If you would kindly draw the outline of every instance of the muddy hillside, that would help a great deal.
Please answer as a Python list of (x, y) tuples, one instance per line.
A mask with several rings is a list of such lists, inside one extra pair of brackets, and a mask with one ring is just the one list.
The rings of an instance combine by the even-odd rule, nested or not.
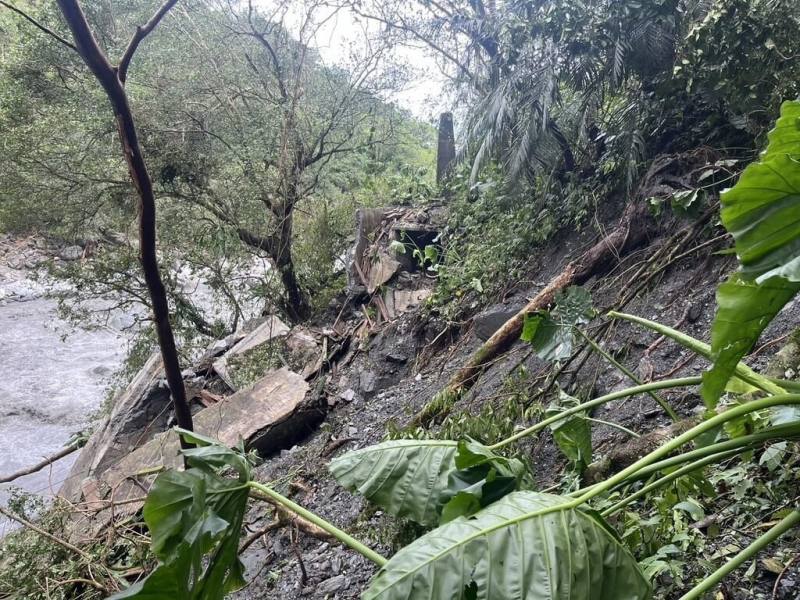
[[(310, 324), (291, 327), (272, 314), (248, 322), (236, 333), (211, 344), (201, 358), (183, 372), (197, 431), (231, 446), (241, 443), (260, 458), (254, 476), (388, 557), (426, 530), (410, 521), (395, 518), (340, 485), (327, 470), (332, 459), (390, 438), (471, 438), (490, 445), (544, 418), (553, 406), (564, 406), (564, 394), (585, 401), (635, 385), (702, 374), (707, 362), (667, 337), (607, 314), (613, 309), (657, 321), (701, 340), (708, 340), (717, 284), (736, 266), (735, 257), (720, 251), (730, 247), (730, 239), (714, 220), (716, 206), (697, 218), (655, 218), (646, 210), (609, 206), (591, 228), (562, 232), (531, 257), (527, 276), (488, 305), (466, 300), (459, 320), (445, 319), (430, 299), (438, 287), (435, 269), (411, 249), (433, 247), (446, 254), (437, 240), (447, 221), (447, 204), (423, 208), (362, 209), (357, 213), (356, 240), (348, 257), (348, 288), (330, 303), (326, 315)], [(73, 508), (72, 538), (88, 544), (136, 522), (143, 498), (160, 467), (180, 467), (177, 436), (170, 428), (174, 421), (159, 355), (153, 355), (127, 389), (120, 393), (76, 461), (60, 494)], [(696, 388), (684, 387), (621, 398), (599, 406), (589, 414), (591, 446), (577, 462), (556, 443), (548, 427), (508, 448), (508, 454), (529, 465), (535, 489), (567, 492), (609, 477), (696, 422), (703, 409)], [(268, 502), (255, 503), (245, 515), (240, 548), (247, 584), (233, 598), (359, 598), (376, 571), (375, 564), (342, 545), (320, 528)], [(571, 293), (591, 300), (579, 334), (560, 341), (559, 361), (545, 360), (529, 342), (521, 340), (525, 314), (551, 309)], [(791, 343), (799, 309), (792, 302), (769, 327), (747, 364), (759, 371), (771, 369), (781, 377), (793, 378), (799, 364)], [(721, 552), (732, 543), (742, 546), (758, 531), (707, 538), (702, 553)], [(799, 573), (788, 570), (775, 588), (776, 598), (792, 598)], [(775, 584), (776, 573), (759, 567), (747, 576), (756, 590)], [(740, 518), (710, 501), (706, 512), (717, 520)], [(706, 534), (708, 525), (697, 518), (689, 530)]]

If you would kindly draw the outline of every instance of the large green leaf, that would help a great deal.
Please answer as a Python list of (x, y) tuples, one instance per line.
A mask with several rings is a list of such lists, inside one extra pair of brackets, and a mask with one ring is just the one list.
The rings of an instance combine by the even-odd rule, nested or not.
[(735, 186), (721, 195), (722, 222), (735, 239), (735, 249), (741, 265), (740, 272), (721, 285), (718, 291), (718, 311), (712, 326), (712, 368), (705, 374), (701, 393), (709, 409), (715, 406), (738, 362), (754, 345), (764, 329), (785, 304), (800, 290), (800, 161), (800, 102), (785, 102), (781, 109), (781, 116), (770, 134), (767, 148), (758, 161), (746, 167)]
[(724, 226), (733, 235), (743, 277), (760, 282), (778, 276), (800, 283), (800, 162), (800, 102), (790, 101), (783, 104), (775, 127), (769, 134), (768, 146), (760, 158), (745, 169), (735, 186), (721, 194), (721, 215)]
[(520, 460), (507, 458), (496, 454), (485, 446), (473, 440), (460, 440), (458, 444), (458, 449), (455, 459), (456, 470), (450, 473), (447, 487), (440, 497), (442, 506), (440, 523), (446, 523), (460, 516), (469, 516), (515, 490), (530, 488), (532, 485), (525, 466)]
[(438, 524), (441, 507), (440, 499), (447, 488), (450, 474), (457, 469), (455, 462), (458, 442), (446, 440), (393, 440), (348, 453), (331, 461), (328, 469), (343, 487), (360, 494), (392, 515), (407, 518), (424, 525)]
[[(559, 420), (550, 425), (554, 440), (561, 451), (581, 469), (591, 463), (592, 452), (591, 433), (591, 425), (584, 412), (574, 414), (568, 418)], [(545, 416), (549, 418), (581, 404), (579, 400), (559, 390), (559, 402), (548, 407)]]
[(410, 598), (432, 598), (438, 600), (503, 600), (507, 599), (566, 600), (640, 600), (650, 597), (650, 588), (635, 560), (612, 534), (596, 513), (568, 507), (569, 499), (548, 494), (522, 491), (509, 494), (471, 517), (460, 517), (421, 537), (398, 552), (376, 575), (362, 597), (366, 600), (406, 600)]
[[(226, 594), (244, 586), (243, 567), (238, 557), (238, 544), (248, 497), (249, 466), (243, 456), (206, 438), (192, 435), (190, 440), (199, 446), (183, 452), (192, 468), (186, 471), (166, 471), (156, 478), (145, 502), (143, 515), (151, 534), (151, 549), (159, 560), (159, 566), (146, 578), (113, 597), (114, 599), (133, 598), (140, 600), (171, 600), (178, 597), (193, 600), (222, 600)], [(235, 480), (221, 476), (217, 471), (232, 467), (240, 478)]]
[(577, 286), (572, 286), (563, 291), (556, 294), (556, 307), (552, 312), (540, 311), (526, 315), (520, 339), (531, 343), (538, 356), (544, 360), (551, 361), (563, 360), (571, 356), (574, 342), (574, 326), (586, 323), (593, 314), (592, 301), (587, 289)]
[(750, 351), (764, 329), (780, 310), (800, 289), (800, 283), (794, 283), (780, 277), (773, 277), (761, 283), (744, 280), (739, 274), (735, 274), (717, 288), (717, 310), (712, 327), (711, 343), (713, 367), (703, 375), (702, 396), (708, 408), (714, 407), (736, 369), (741, 358)]

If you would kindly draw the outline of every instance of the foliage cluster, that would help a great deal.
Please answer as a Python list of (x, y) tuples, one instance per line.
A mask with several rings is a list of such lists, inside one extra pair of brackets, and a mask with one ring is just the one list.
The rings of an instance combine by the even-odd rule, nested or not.
[[(160, 258), (171, 277), (166, 283), (178, 331), (188, 343), (197, 335), (218, 337), (260, 311), (281, 309), (296, 319), (310, 297), (321, 311), (343, 282), (341, 259), (352, 233), (354, 208), (401, 200), (416, 202), (429, 192), (433, 129), (383, 99), (406, 78), (378, 36), (366, 51), (349, 53), (342, 65), (333, 65), (316, 51), (315, 31), (330, 17), (320, 3), (309, 2), (304, 24), (297, 29), (289, 2), (275, 2), (274, 9), (211, 1), (176, 6), (138, 53), (127, 88), (158, 197)], [(86, 320), (94, 311), (81, 310), (80, 298), (102, 298), (124, 312), (148, 303), (137, 266), (134, 225), (136, 204), (102, 92), (80, 63), (80, 58), (5, 9), (0, 15), (4, 45), (0, 58), (0, 113), (5, 159), (0, 167), (0, 228), (16, 232), (34, 232), (95, 247), (93, 260), (52, 270), (54, 275), (78, 286), (79, 297), (64, 295), (64, 305), (76, 319)], [(121, 54), (127, 33), (149, 16), (150, 3), (131, 0), (113, 7), (90, 1), (83, 7), (105, 50)], [(65, 29), (54, 5), (28, 6), (31, 16), (58, 33)]]

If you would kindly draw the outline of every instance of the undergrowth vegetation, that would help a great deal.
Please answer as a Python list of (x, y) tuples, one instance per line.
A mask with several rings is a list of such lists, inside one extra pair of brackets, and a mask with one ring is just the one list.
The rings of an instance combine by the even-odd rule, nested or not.
[[(612, 311), (608, 318), (630, 321), (666, 337), (713, 363), (702, 376), (667, 379), (627, 387), (587, 401), (560, 392), (554, 404), (531, 412), (511, 413), (473, 439), (469, 425), (486, 423), (490, 414), (480, 415), (468, 424), (454, 420), (446, 428), (458, 438), (404, 437), (349, 452), (332, 460), (328, 468), (339, 483), (399, 519), (417, 523), (421, 530), (399, 525), (398, 534), (418, 535), (389, 559), (268, 487), (255, 481), (244, 449), (232, 450), (188, 431), (177, 432), (199, 447), (183, 451), (189, 470), (165, 472), (157, 476), (143, 507), (159, 567), (114, 598), (219, 598), (245, 584), (236, 549), (249, 494), (261, 495), (316, 525), (380, 567), (362, 596), (389, 600), (425, 596), (444, 600), (524, 597), (555, 598), (668, 598), (679, 592), (682, 600), (700, 599), (769, 547), (771, 554), (761, 559), (765, 568), (780, 576), (791, 562), (787, 550), (800, 522), (796, 493), (799, 476), (796, 438), (800, 437), (800, 396), (796, 382), (758, 374), (740, 361), (782, 305), (794, 296), (794, 236), (782, 235), (787, 194), (771, 175), (782, 162), (780, 183), (799, 177), (800, 133), (796, 125), (800, 104), (787, 102), (763, 154), (722, 197), (722, 223), (732, 231), (742, 268), (719, 288), (719, 304), (709, 345), (667, 326), (640, 317)], [(568, 475), (553, 490), (536, 490), (534, 464), (516, 457), (513, 449), (518, 442), (547, 430), (577, 475), (592, 462), (592, 409), (622, 398), (700, 385), (707, 411), (625, 467), (589, 482)], [(578, 336), (592, 342), (581, 329), (595, 315), (586, 291), (570, 287), (556, 297), (555, 309), (528, 314), (522, 336), (542, 359), (557, 362), (569, 357)], [(747, 218), (761, 226), (744, 228), (738, 215), (743, 203), (758, 210)], [(734, 585), (754, 579), (758, 567), (750, 566)], [(764, 293), (775, 301), (752, 303), (752, 297)], [(516, 427), (520, 419), (536, 421), (522, 430)], [(668, 403), (659, 401), (663, 410), (677, 419)], [(616, 364), (599, 346), (594, 349)], [(752, 321), (753, 310), (764, 317)]]

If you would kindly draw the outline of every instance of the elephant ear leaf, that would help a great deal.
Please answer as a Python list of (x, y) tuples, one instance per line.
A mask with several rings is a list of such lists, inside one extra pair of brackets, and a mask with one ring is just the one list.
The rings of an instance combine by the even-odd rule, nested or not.
[(539, 311), (526, 315), (520, 339), (531, 343), (538, 356), (544, 360), (551, 361), (563, 360), (571, 356), (574, 342), (574, 326), (587, 323), (594, 314), (591, 297), (586, 289), (578, 286), (570, 286), (566, 291), (557, 293), (555, 298), (556, 308), (553, 312)]
[(460, 516), (469, 516), (515, 490), (528, 488), (533, 485), (528, 476), (526, 466), (519, 459), (511, 459), (497, 455), (484, 445), (470, 439), (458, 441), (458, 450), (454, 460), (456, 469), (450, 473), (447, 488), (439, 498), (442, 506), (440, 523), (446, 523)]
[(800, 289), (800, 161), (800, 102), (787, 102), (782, 105), (781, 116), (770, 134), (767, 148), (758, 161), (747, 167), (734, 187), (721, 194), (722, 222), (735, 239), (735, 249), (741, 265), (740, 271), (719, 287), (717, 295), (718, 308), (712, 327), (712, 367), (704, 376), (702, 395), (708, 408), (714, 408), (741, 358), (750, 351), (767, 325)]
[[(156, 478), (144, 504), (143, 515), (151, 535), (151, 549), (160, 563), (149, 576), (112, 597), (112, 600), (132, 599), (143, 600), (170, 600), (175, 598), (205, 600), (222, 600), (226, 594), (245, 586), (244, 569), (238, 555), (238, 544), (248, 497), (248, 489), (241, 478), (249, 476), (249, 466), (244, 457), (212, 440), (181, 431), (188, 438), (199, 447), (184, 451), (192, 467), (185, 471), (165, 471)], [(222, 476), (219, 471), (234, 468), (241, 477), (237, 480)]]
[(366, 600), (405, 600), (409, 598), (435, 598), (439, 600), (486, 600), (502, 598), (535, 598), (539, 600), (642, 600), (650, 597), (651, 590), (636, 561), (596, 516), (572, 507), (570, 499), (548, 494), (519, 490), (508, 495), (469, 517), (460, 517), (428, 533), (402, 549), (376, 574), (362, 598)]
[(448, 440), (393, 440), (348, 453), (331, 461), (328, 469), (341, 485), (352, 491), (360, 494), (393, 516), (407, 518), (423, 525), (438, 525), (441, 508), (440, 498), (447, 488), (450, 474), (456, 470), (455, 458), (457, 450), (457, 442)]

